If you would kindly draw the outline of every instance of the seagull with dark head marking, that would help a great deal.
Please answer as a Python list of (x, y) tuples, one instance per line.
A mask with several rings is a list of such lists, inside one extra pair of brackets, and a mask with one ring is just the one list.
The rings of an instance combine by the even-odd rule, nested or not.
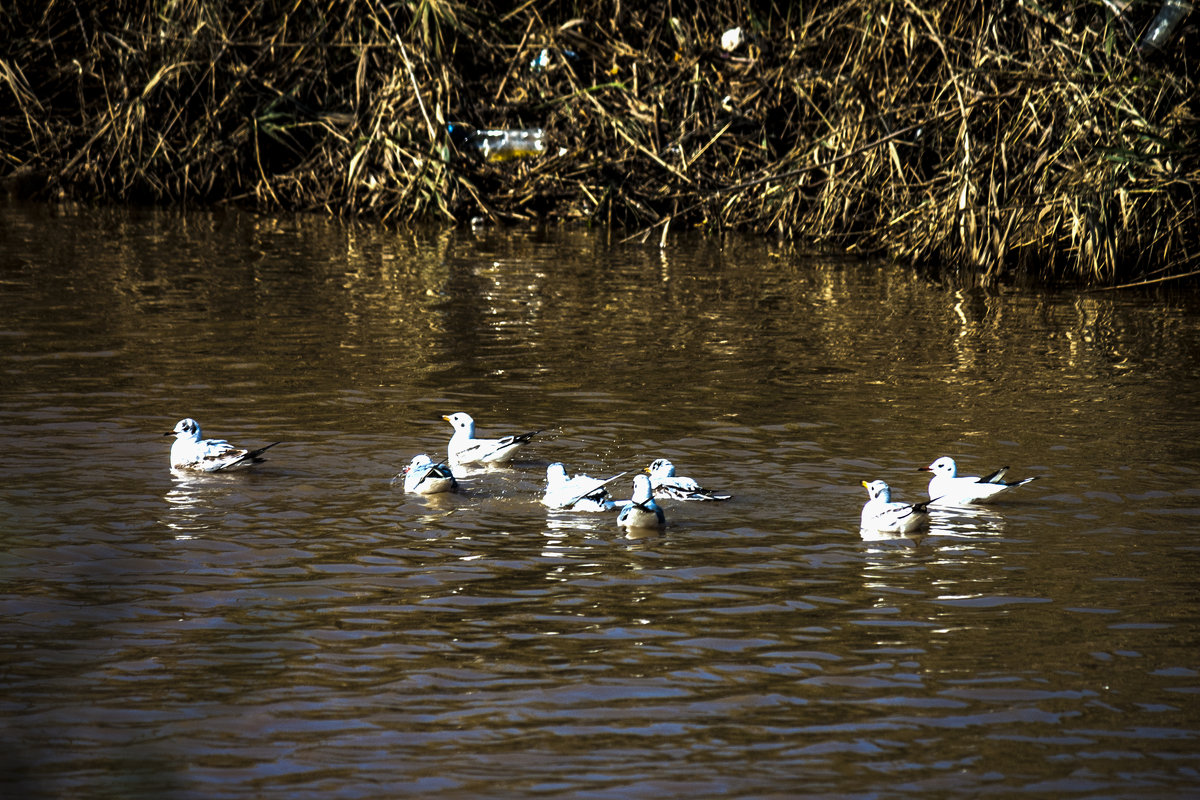
[(655, 498), (691, 501), (722, 501), (731, 499), (731, 495), (719, 493), (703, 488), (694, 478), (677, 475), (674, 464), (667, 459), (661, 458), (653, 461), (645, 471), (649, 474)]
[(436, 463), (426, 454), (421, 454), (414, 457), (402, 472), (405, 492), (425, 495), (457, 491), (458, 487), (457, 481), (449, 467), (443, 463)]
[(176, 437), (170, 452), (170, 462), (172, 469), (205, 472), (214, 472), (244, 468), (265, 461), (260, 454), (281, 442), (275, 442), (254, 450), (249, 450), (236, 447), (227, 441), (219, 439), (203, 439), (199, 422), (191, 418), (184, 418), (177, 423), (172, 430), (162, 435)]

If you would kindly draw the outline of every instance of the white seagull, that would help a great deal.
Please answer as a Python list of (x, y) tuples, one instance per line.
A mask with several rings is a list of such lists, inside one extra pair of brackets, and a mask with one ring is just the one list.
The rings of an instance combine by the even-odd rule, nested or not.
[(891, 501), (891, 487), (881, 479), (872, 482), (862, 481), (861, 485), (868, 491), (869, 500), (863, 507), (861, 514), (861, 529), (865, 531), (906, 534), (920, 529), (929, 523), (928, 507), (932, 501), (913, 504)]
[(203, 439), (199, 422), (190, 418), (184, 418), (178, 422), (172, 430), (162, 435), (176, 437), (170, 452), (170, 464), (173, 469), (212, 472), (242, 468), (265, 461), (260, 454), (281, 442), (275, 442), (253, 451), (236, 447), (223, 439)]
[(421, 454), (414, 457), (403, 470), (404, 490), (409, 493), (428, 494), (457, 491), (458, 486), (457, 481), (449, 468), (443, 463), (434, 463), (427, 454)]
[(645, 471), (649, 474), (653, 489), (654, 498), (699, 501), (722, 501), (730, 499), (730, 495), (718, 493), (702, 488), (698, 482), (689, 477), (676, 475), (675, 467), (672, 462), (662, 457), (652, 462)]
[(958, 476), (956, 462), (951, 457), (941, 457), (928, 466), (918, 468), (918, 471), (927, 471), (933, 473), (929, 483), (928, 491), (932, 502), (938, 505), (962, 505), (987, 501), (1010, 488), (1028, 483), (1036, 479), (1037, 476), (1011, 482), (1002, 480), (1009, 468), (1005, 466), (984, 477)]
[(475, 422), (468, 413), (459, 412), (442, 417), (456, 429), (448, 444), (448, 460), (453, 464), (501, 464), (511, 460), (516, 450), (527, 443), (541, 430), (494, 439), (475, 438)]
[(612, 510), (615, 506), (605, 486), (625, 474), (624, 472), (605, 480), (598, 479), (581, 474), (568, 478), (565, 466), (560, 462), (555, 462), (546, 467), (547, 487), (541, 502), (549, 508), (575, 511), (600, 512)]
[(665, 524), (665, 515), (652, 496), (652, 488), (650, 478), (644, 474), (636, 474), (633, 480), (633, 496), (622, 508), (618, 516), (617, 525), (623, 528), (662, 528)]

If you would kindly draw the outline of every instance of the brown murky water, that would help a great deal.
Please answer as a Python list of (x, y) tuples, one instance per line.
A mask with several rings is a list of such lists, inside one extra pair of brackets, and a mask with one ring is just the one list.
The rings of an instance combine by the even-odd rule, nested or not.
[[(681, 242), (666, 249), (613, 245), (597, 234), (499, 232), (414, 236), (317, 220), (11, 206), (0, 208), (0, 514), (0, 795), (98, 797), (622, 797), (1183, 796), (1200, 790), (1200, 418), (1200, 305), (1192, 297), (948, 292), (891, 267), (803, 260), (766, 242)], [(536, 502), (550, 460), (597, 476), (638, 469), (660, 455), (735, 499), (725, 504), (665, 503), (670, 526), (658, 537), (623, 539), (610, 515), (550, 514)], [(989, 512), (940, 514), (920, 540), (864, 541), (857, 530), (863, 479), (885, 478), (901, 498), (924, 498), (923, 464), (950, 454), (972, 475), (1009, 463), (1013, 477), (1040, 476)], [(389, 481), (415, 453), (442, 454), (451, 431), (441, 415), (469, 410), (485, 434), (547, 429), (512, 469), (473, 475), (459, 496), (411, 498)], [(251, 445), (284, 440), (254, 472), (180, 480), (168, 470), (166, 431), (183, 415), (198, 418), (208, 434)]]

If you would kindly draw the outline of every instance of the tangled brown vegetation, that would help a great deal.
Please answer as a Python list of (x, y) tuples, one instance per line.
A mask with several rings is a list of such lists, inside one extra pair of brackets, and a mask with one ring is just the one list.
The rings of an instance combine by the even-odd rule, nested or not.
[[(174, 203), (253, 202), (266, 209), (307, 209), (400, 221), (575, 220), (614, 226), (643, 239), (661, 240), (683, 227), (768, 233), (816, 247), (886, 255), (975, 284), (1016, 277), (1097, 285), (1178, 277), (1198, 270), (1197, 190), (1200, 186), (1194, 20), (1188, 20), (1163, 52), (1142, 52), (1135, 46), (1158, 6), (1094, 1), (1062, 4), (851, 0), (802, 4), (677, 0), (648, 8), (616, 2), (461, 2), (457, 0), (312, 0), (207, 3), (200, 0), (53, 0), (0, 9), (1, 174), (35, 194)], [(451, 121), (487, 128), (544, 128), (548, 152), (536, 158), (493, 163), (455, 145), (446, 132)], [(738, 26), (744, 35), (736, 49), (721, 47), (721, 33)]]

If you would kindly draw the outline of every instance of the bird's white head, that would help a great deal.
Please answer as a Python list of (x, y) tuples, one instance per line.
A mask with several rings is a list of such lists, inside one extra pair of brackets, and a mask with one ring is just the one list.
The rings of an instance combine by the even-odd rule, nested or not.
[(456, 434), (463, 433), (470, 438), (474, 438), (475, 428), (475, 423), (472, 417), (468, 414), (464, 412), (459, 412), (449, 415), (444, 415), (443, 419), (450, 423), (455, 429)]
[(935, 476), (952, 478), (956, 477), (957, 473), (956, 463), (953, 458), (947, 457), (940, 457), (928, 466), (918, 470), (932, 472)]
[(564, 484), (568, 481), (567, 473), (564, 464), (560, 462), (554, 462), (549, 465), (546, 470), (547, 482), (549, 486), (554, 486)]
[(201, 430), (198, 422), (191, 418), (185, 418), (177, 422), (172, 431), (165, 433), (164, 436), (174, 436), (178, 439), (189, 439), (198, 441), (201, 437)]
[(891, 494), (889, 485), (880, 479), (872, 482), (862, 481), (861, 484), (867, 490), (870, 501), (879, 500), (886, 502), (891, 502)]
[(652, 462), (646, 471), (649, 475), (656, 479), (663, 479), (675, 476), (675, 468), (672, 462), (665, 458), (661, 458)]
[(652, 492), (651, 482), (649, 476), (642, 474), (636, 474), (633, 480), (633, 491), (631, 499), (634, 503), (645, 504), (651, 500)]
[(419, 454), (413, 458), (410, 462), (404, 469), (404, 473), (407, 474), (415, 470), (426, 468), (432, 466), (432, 459), (426, 454)]

